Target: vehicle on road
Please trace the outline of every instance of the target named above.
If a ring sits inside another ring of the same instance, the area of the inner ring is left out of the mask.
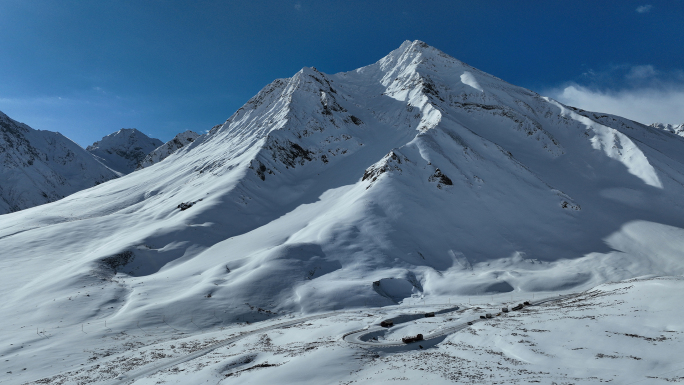
[[[383,320],[380,324],[380,326],[385,327],[390,327],[394,325],[393,321],[390,319],[388,320]]]
[[[422,334],[418,334],[415,336],[403,337],[401,342],[408,343],[406,344],[419,341],[423,340],[423,336]]]

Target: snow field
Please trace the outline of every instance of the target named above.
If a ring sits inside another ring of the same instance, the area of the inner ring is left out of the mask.
[[[436,346],[424,349],[414,346],[408,350],[392,351],[360,348],[341,340],[343,334],[400,314],[440,309],[444,306],[377,308],[341,312],[287,326],[255,333],[196,358],[134,380],[136,384],[205,382],[227,384],[236,383],[388,383],[398,381],[449,383],[557,383],[596,384],[605,382],[622,383],[666,383],[683,379],[684,363],[678,353],[684,337],[684,313],[677,299],[667,294],[684,289],[684,279],[680,277],[651,277],[604,284],[568,299],[528,307],[481,322],[448,336]],[[154,368],[172,357],[182,357],[243,332],[275,324],[276,320],[251,325],[235,325],[230,329],[205,333],[158,337],[130,334],[99,335],[93,339],[96,343],[76,354],[87,364],[64,373],[31,383],[52,383],[67,384],[84,382],[127,383],[116,379],[122,372],[144,367]],[[482,303],[464,311],[431,318],[423,318],[390,330],[388,339],[434,330],[484,314],[516,301],[499,302]],[[25,383],[26,370],[2,379],[7,383]],[[62,357],[52,355],[47,363],[55,365]],[[477,298],[489,302],[491,298]]]

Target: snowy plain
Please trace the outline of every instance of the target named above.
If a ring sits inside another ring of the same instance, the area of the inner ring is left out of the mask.
[[[406,42],[376,64],[330,76],[306,67],[291,78],[274,80],[226,121],[156,164],[51,203],[0,217],[0,312],[1,383],[344,383],[440,382],[489,383],[613,383],[681,381],[676,374],[660,376],[677,368],[682,322],[679,298],[684,270],[684,137],[615,116],[574,109],[484,73],[421,42]],[[400,325],[383,337],[392,339],[457,323],[514,302],[583,291],[579,297],[534,307],[454,332],[432,348],[390,352],[369,350],[343,341],[343,335],[401,313],[433,311],[460,304],[465,311]],[[311,316],[308,321],[254,333],[158,372],[147,368],[206,348],[241,333]]]

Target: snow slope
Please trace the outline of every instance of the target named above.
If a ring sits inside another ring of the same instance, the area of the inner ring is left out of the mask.
[[[149,137],[136,129],[129,129],[123,128],[116,132],[106,136],[86,148],[86,150],[95,156],[105,165],[123,175],[133,172],[146,156],[164,143],[158,139]]]
[[[200,135],[192,131],[189,130],[178,134],[170,141],[160,146],[148,154],[138,165],[136,169],[139,169],[150,166],[161,161],[179,149],[193,142]]]
[[[0,223],[1,289],[0,310],[9,316],[0,321],[18,342],[43,338],[31,328],[69,327],[78,332],[78,325],[111,323],[117,332],[170,327],[184,332],[296,313],[308,313],[365,306],[388,306],[421,298],[581,291],[605,282],[645,275],[681,275],[684,271],[684,157],[682,137],[619,117],[575,109],[477,70],[419,41],[407,42],[376,63],[347,73],[328,75],[306,67],[291,78],[274,80],[227,120],[158,163],[108,183],[72,195],[58,202],[4,216]],[[42,356],[67,348],[57,345],[67,334],[33,344],[32,353]],[[78,354],[60,364],[64,368],[80,363]]]
[[[74,192],[85,189],[117,177],[114,172],[101,164],[75,143],[58,133],[33,129],[12,119],[0,111],[0,214],[18,211],[31,207],[58,200]]]

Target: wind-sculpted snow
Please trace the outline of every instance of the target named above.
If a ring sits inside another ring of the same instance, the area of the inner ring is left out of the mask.
[[[162,322],[178,329],[187,318],[200,328],[243,320],[262,320],[284,314],[403,303],[415,296],[473,296],[489,294],[579,291],[604,282],[649,274],[684,274],[684,214],[680,199],[684,191],[684,138],[619,117],[574,109],[479,71],[421,42],[407,42],[376,63],[351,72],[330,75],[305,67],[291,78],[274,80],[224,122],[156,164],[52,204],[4,216],[0,224],[1,272],[0,289],[7,294],[0,305],[10,321],[42,326],[57,313],[64,326],[106,320],[133,327],[145,318],[151,327]],[[31,302],[42,311],[22,305]]]
[[[101,164],[88,153],[72,141],[58,133],[47,131],[35,130],[24,124],[17,122],[0,112],[0,214],[18,211],[31,207],[58,200],[74,192],[91,187],[117,177],[115,173]]]
[[[143,133],[135,129],[125,129],[125,128],[106,136],[86,148],[86,150],[95,156],[104,164],[110,168],[123,175],[133,172],[146,158],[151,152],[161,146],[162,142],[158,139],[154,138],[150,138]]]

